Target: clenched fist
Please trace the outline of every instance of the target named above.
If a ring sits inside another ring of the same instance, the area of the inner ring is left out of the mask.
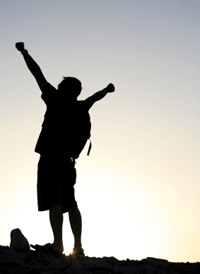
[[[15,45],[15,46],[17,49],[18,50],[21,52],[23,52],[25,50],[24,45],[24,43],[22,42],[17,42]]]
[[[105,88],[109,91],[107,92],[114,92],[115,90],[115,88],[113,84],[111,83]]]

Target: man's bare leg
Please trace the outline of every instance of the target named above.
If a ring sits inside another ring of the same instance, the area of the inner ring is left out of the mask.
[[[73,235],[74,235],[74,247],[78,249],[82,248],[81,240],[82,224],[82,220],[81,215],[79,210],[76,206],[69,208],[69,219]]]
[[[63,252],[64,248],[63,247],[62,230],[63,220],[63,214],[61,206],[57,205],[52,205],[50,208],[49,213],[50,221],[54,237],[54,241],[52,245],[54,249],[55,250],[59,252]]]

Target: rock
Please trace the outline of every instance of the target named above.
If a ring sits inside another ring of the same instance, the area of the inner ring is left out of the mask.
[[[145,261],[149,264],[155,267],[162,267],[168,263],[169,263],[168,261],[164,259],[160,259],[151,257],[147,257],[144,261]]]
[[[112,270],[112,265],[109,263],[108,263],[102,259],[100,258],[90,258],[83,260],[82,263],[84,269],[87,270],[93,270],[97,269],[108,270]]]
[[[28,260],[28,259],[30,255],[29,253],[17,252],[15,250],[11,249],[7,250],[5,250],[5,251],[1,253],[0,257],[0,261],[4,262],[5,263],[11,263],[16,261],[22,263]]]
[[[34,269],[31,267],[25,264],[23,264],[19,262],[15,261],[15,262],[7,264],[5,263],[0,265],[0,269],[3,273],[16,274],[20,273],[21,274],[39,274],[39,272],[35,269]]]
[[[119,265],[120,264],[118,260],[114,257],[103,257],[103,260],[108,263],[112,265]]]
[[[44,272],[39,273],[41,274],[52,274],[52,272],[46,271]]]
[[[83,270],[81,274],[95,274],[87,270]],[[1,274],[1,273],[0,272],[0,274]]]
[[[150,265],[142,265],[137,268],[137,272],[142,273],[150,273],[148,274],[153,273],[151,274],[155,273],[156,269],[156,268]]]
[[[113,273],[107,270],[93,270],[92,273],[90,272],[92,274],[111,274]],[[82,274],[83,274],[83,273],[82,272]]]
[[[12,230],[11,233],[11,240],[10,247],[15,250],[18,251],[29,250],[30,248],[29,244],[27,240],[21,232],[19,228]]]
[[[55,259],[48,265],[48,269],[51,270],[57,270],[62,271],[67,269],[67,267],[68,269],[71,263],[69,259],[67,258],[65,259]]]
[[[139,271],[138,273],[136,269],[132,267],[119,266],[115,266],[113,267],[113,271],[112,273],[116,274],[120,273],[121,274],[136,274],[140,273]],[[142,272],[145,273],[147,272]]]
[[[69,268],[67,269],[67,273],[70,274],[80,274],[82,272],[83,268],[82,264],[81,263],[78,259],[74,258],[73,257],[72,262]]]

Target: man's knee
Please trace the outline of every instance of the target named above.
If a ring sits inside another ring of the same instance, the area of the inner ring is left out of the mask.
[[[68,208],[68,212],[71,213],[78,211],[78,209],[77,205],[73,205],[75,206],[71,206]]]
[[[62,212],[62,209],[60,205],[56,204],[52,204],[50,207],[50,211],[58,212]]]

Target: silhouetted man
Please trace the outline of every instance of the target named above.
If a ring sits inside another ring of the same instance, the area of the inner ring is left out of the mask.
[[[80,81],[73,77],[65,77],[63,81],[58,85],[58,89],[55,89],[45,78],[39,66],[32,58],[24,47],[24,43],[20,42],[15,45],[22,54],[29,69],[35,78],[42,92],[42,98],[47,106],[47,110],[45,114],[41,132],[34,151],[40,154],[40,159],[38,165],[37,194],[38,200],[38,210],[41,211],[49,210],[50,222],[54,237],[54,243],[43,245],[31,245],[34,249],[61,255],[64,249],[62,235],[63,215],[65,212],[69,212],[69,219],[74,239],[74,247],[70,255],[84,255],[81,242],[82,221],[80,212],[78,208],[74,193],[74,186],[76,179],[75,158],[78,158],[79,153],[74,153],[69,141],[71,129],[76,127],[74,118],[80,109],[84,115],[91,107],[95,102],[103,98],[106,94],[115,90],[113,84],[109,84],[106,88],[100,91],[83,101],[77,101],[77,98],[81,92],[82,88]]]

